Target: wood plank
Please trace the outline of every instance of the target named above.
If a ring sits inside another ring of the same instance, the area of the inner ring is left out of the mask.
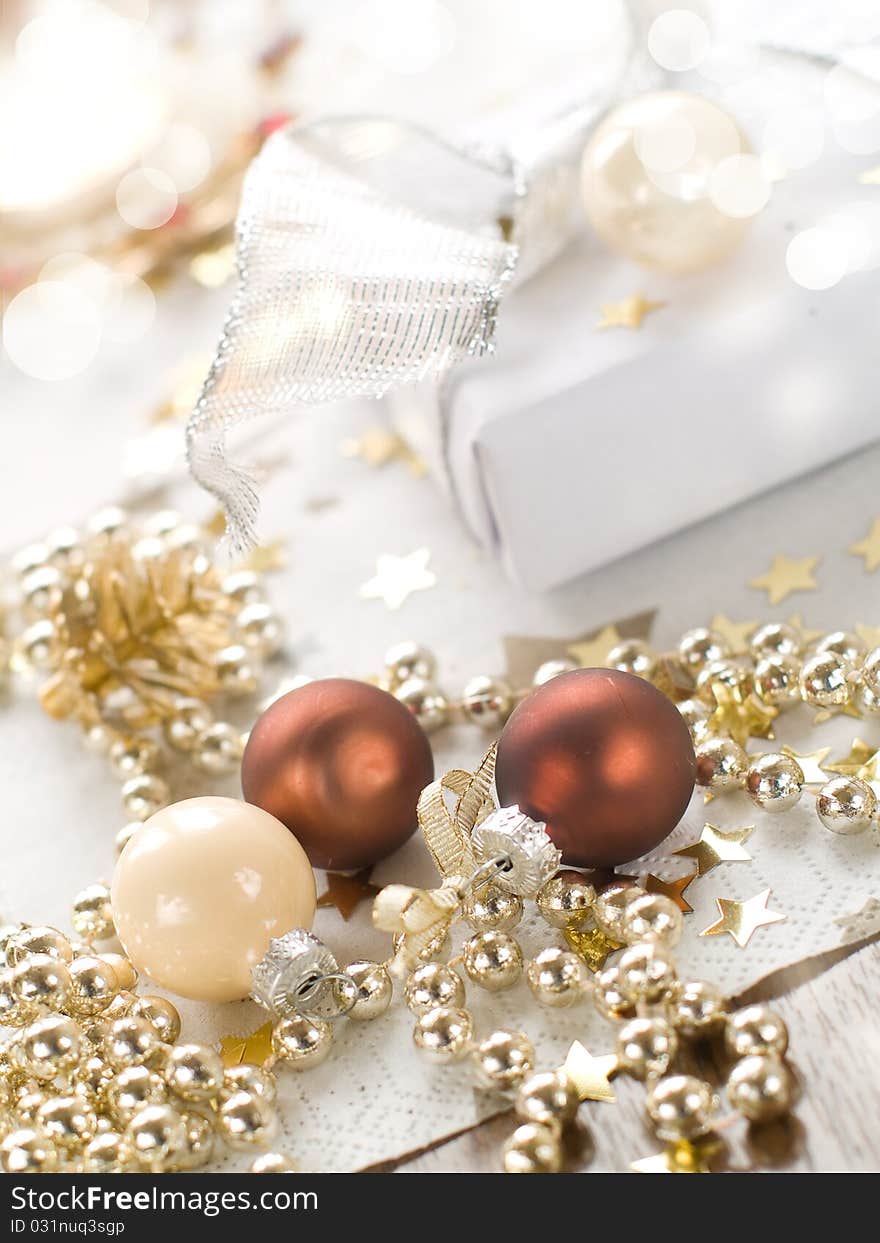
[[[880,942],[875,941],[837,962],[838,952],[825,957],[834,964],[824,969],[822,959],[796,965],[788,977],[780,972],[750,991],[743,1000],[769,996],[789,1026],[793,1066],[803,1090],[791,1120],[763,1128],[748,1128],[740,1120],[724,1132],[728,1150],[721,1168],[740,1170],[774,1169],[795,1172],[880,1172],[880,1010]],[[569,1139],[566,1168],[571,1171],[626,1172],[633,1160],[655,1153],[661,1147],[643,1120],[644,1087],[619,1076],[615,1082],[619,1100],[614,1104],[588,1103],[581,1107],[578,1128]],[[505,1114],[395,1166],[398,1172],[490,1172],[500,1170],[499,1148],[513,1127],[512,1115]],[[715,1059],[710,1050],[701,1064],[704,1072],[709,1071]],[[805,976],[804,982],[785,993],[788,981]]]

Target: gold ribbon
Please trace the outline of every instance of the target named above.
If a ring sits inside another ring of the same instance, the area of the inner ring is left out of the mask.
[[[395,934],[395,955],[388,967],[397,975],[408,972],[432,943],[442,941],[470,892],[468,881],[478,866],[470,843],[473,829],[495,808],[490,789],[494,774],[496,748],[494,743],[476,771],[451,770],[425,788],[419,800],[417,810],[419,826],[442,879],[441,887],[429,890],[396,884],[385,887],[373,902],[373,922],[378,929]],[[451,812],[446,798],[447,791],[458,796]]]

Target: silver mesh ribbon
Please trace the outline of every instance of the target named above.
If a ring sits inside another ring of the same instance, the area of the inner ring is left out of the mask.
[[[461,357],[490,349],[500,296],[514,269],[518,247],[503,237],[521,190],[510,158],[467,154],[410,125],[385,120],[341,119],[278,131],[267,142],[247,173],[237,225],[238,285],[211,369],[187,428],[187,451],[192,474],[226,509],[229,537],[237,550],[252,542],[259,500],[251,473],[226,458],[227,431],[259,415],[287,412],[296,405],[357,396],[379,397],[393,387],[442,372]]]

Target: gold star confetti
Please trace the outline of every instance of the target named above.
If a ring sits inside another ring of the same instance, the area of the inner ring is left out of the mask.
[[[693,859],[697,865],[696,876],[702,877],[719,865],[726,862],[749,861],[753,858],[744,848],[744,844],[754,831],[754,826],[747,826],[722,832],[717,826],[708,823],[704,825],[699,839],[695,843],[672,852],[675,856]]]
[[[660,656],[656,661],[650,679],[652,685],[673,702],[678,703],[693,696],[694,692],[693,681],[686,676],[679,660],[669,654]]]
[[[639,329],[647,315],[665,306],[665,302],[648,300],[640,293],[617,302],[601,304],[601,316],[596,325],[597,329],[622,328]]]
[[[744,748],[752,737],[770,739],[774,737],[772,723],[779,714],[777,709],[765,704],[752,692],[745,695],[721,682],[712,682],[711,690],[716,706],[708,722],[709,728],[717,734],[727,734]]]
[[[829,772],[847,776],[857,776],[860,770],[875,757],[876,748],[872,745],[859,738],[855,738],[852,743],[848,754],[823,766]]]
[[[695,878],[698,873],[693,873],[685,876],[668,880],[664,880],[653,874],[649,874],[642,885],[648,893],[664,895],[675,902],[683,913],[689,913],[694,910],[684,895],[685,891]]]
[[[360,587],[360,596],[365,599],[381,599],[389,610],[397,610],[413,592],[428,589],[436,585],[436,576],[428,567],[431,553],[426,546],[404,556],[385,554],[378,556],[376,575]]]
[[[286,564],[286,548],[284,539],[276,538],[264,544],[258,545],[251,550],[246,559],[245,567],[259,573],[266,573],[283,568]]]
[[[359,437],[345,439],[340,447],[343,456],[360,458],[368,465],[375,468],[382,467],[393,461],[403,461],[417,478],[424,476],[427,469],[424,460],[416,454],[402,437],[394,432],[382,427],[374,427],[369,429]]]
[[[774,557],[772,565],[765,574],[749,581],[748,586],[768,591],[770,605],[777,605],[790,594],[797,591],[816,590],[818,585],[814,577],[814,572],[821,559],[818,555],[797,560],[789,558],[781,553]]]
[[[859,183],[866,185],[880,185],[880,164],[861,173],[858,178]]]
[[[789,616],[788,624],[798,631],[804,644],[808,645],[820,637],[824,631],[807,628],[800,614]]]
[[[872,573],[880,566],[880,518],[875,518],[866,536],[860,541],[849,546],[848,553],[863,558],[865,571]]]
[[[615,646],[621,642],[622,637],[616,625],[608,625],[590,639],[577,642],[569,645],[566,651],[584,668],[601,667],[605,665],[608,653]]]
[[[866,645],[870,649],[880,646],[880,627],[870,627],[862,623],[857,623],[855,628],[858,635]]]
[[[562,1068],[576,1086],[580,1101],[590,1100],[612,1102],[616,1100],[615,1093],[609,1082],[609,1078],[618,1070],[618,1060],[615,1054],[597,1056],[593,1056],[578,1040],[571,1045]]]
[[[370,883],[372,866],[353,874],[327,872],[326,877],[327,889],[317,900],[317,907],[335,907],[342,916],[345,921],[349,920],[354,911],[361,902],[373,898],[380,891],[378,886]]]
[[[717,614],[711,619],[710,628],[723,636],[726,640],[734,654],[739,654],[747,651],[749,638],[759,625],[756,620],[741,622],[732,621],[724,614]]]
[[[574,927],[565,927],[564,936],[569,945],[585,963],[592,972],[596,973],[602,969],[610,954],[621,947],[620,943],[614,941],[598,928],[582,929]]]
[[[823,767],[823,763],[830,753],[831,747],[826,747],[810,753],[797,753],[792,747],[784,746],[780,749],[785,754],[796,760],[803,773],[805,786],[818,785],[824,785],[828,780],[828,774]]]
[[[745,948],[757,928],[773,924],[787,919],[785,914],[768,909],[767,905],[772,891],[768,888],[750,899],[740,901],[716,897],[715,901],[719,912],[719,919],[702,931],[699,936],[711,936],[728,933],[740,948]]]
[[[717,1140],[703,1140],[698,1142],[678,1141],[670,1144],[661,1152],[653,1156],[647,1157],[632,1163],[630,1168],[633,1172],[644,1173],[711,1173],[711,1160],[723,1149],[723,1144]]]
[[[271,1035],[273,1023],[269,1021],[247,1037],[225,1036],[220,1040],[220,1051],[224,1066],[229,1067],[245,1063],[261,1065],[272,1055]]]

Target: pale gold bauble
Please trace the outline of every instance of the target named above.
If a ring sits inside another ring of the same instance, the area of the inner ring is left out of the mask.
[[[722,213],[709,195],[713,176],[724,160],[748,152],[748,143],[732,119],[718,105],[698,95],[679,91],[661,91],[645,94],[621,104],[606,116],[587,144],[582,163],[582,194],[587,217],[598,234],[612,249],[648,267],[673,275],[698,272],[726,258],[742,239],[749,221]]]

